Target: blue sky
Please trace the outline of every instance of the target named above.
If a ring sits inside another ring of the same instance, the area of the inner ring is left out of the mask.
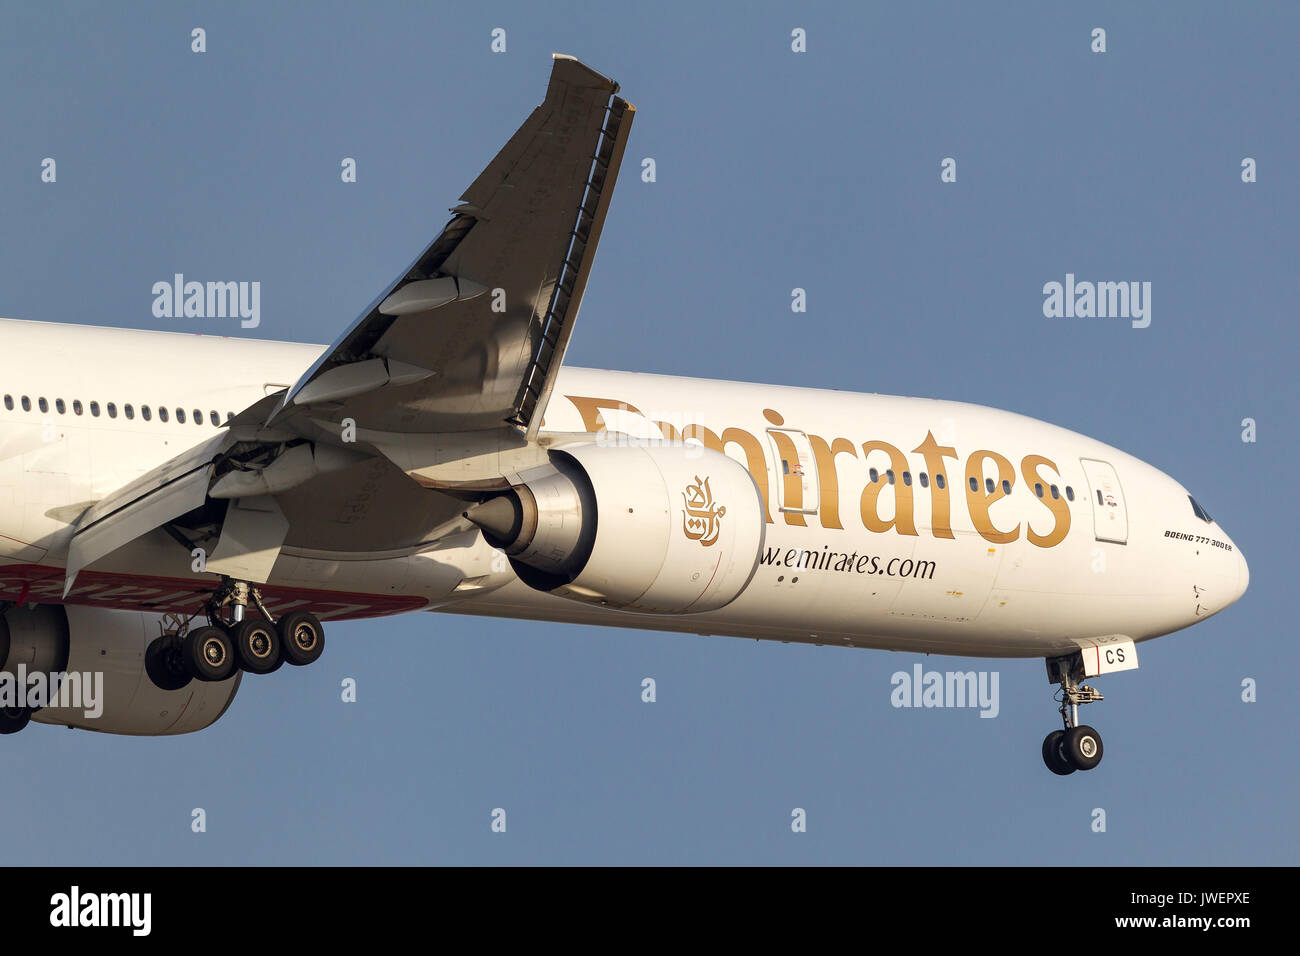
[[[1084,712],[1108,746],[1101,769],[1060,780],[1043,769],[1038,744],[1058,720],[1041,661],[928,660],[926,667],[999,670],[1002,713],[990,721],[969,710],[894,710],[889,676],[916,663],[912,655],[426,615],[335,625],[321,663],[246,681],[228,715],[201,734],[157,741],[35,727],[7,740],[3,862],[32,864],[667,863],[1295,864],[1300,833],[1292,687],[1297,655],[1292,609],[1296,507],[1274,490],[1296,473],[1297,43],[1300,11],[1294,4],[906,4],[431,4],[0,5],[0,316],[328,343],[440,229],[453,202],[542,97],[553,51],[569,52],[619,80],[639,114],[568,360],[575,365],[960,399],[1022,412],[1095,436],[1149,461],[1186,484],[1248,556],[1253,580],[1242,602],[1196,628],[1141,646],[1142,669],[1097,681],[1108,700]],[[150,287],[176,273],[262,282],[262,324],[153,317]],[[1043,317],[1042,285],[1066,275],[1152,282],[1152,324]],[[358,159],[358,183],[340,183],[342,157]],[[790,314],[794,286],[807,289],[808,314]],[[957,183],[939,183],[942,158],[957,159]],[[58,183],[40,183],[42,158],[57,159]],[[656,159],[656,183],[635,176],[641,157]],[[791,833],[791,808],[807,809],[808,832]],[[1092,28],[1107,30],[1107,53],[1089,52]],[[357,679],[357,703],[340,702],[342,678]],[[489,832],[494,807],[507,809],[507,833]],[[657,679],[658,702],[640,702],[644,676]],[[1258,183],[1241,182],[1242,158],[1257,160]],[[208,832],[190,832],[192,808],[206,809]],[[190,52],[193,27],[207,30],[207,53]],[[1258,702],[1240,701],[1242,679],[1258,680]],[[507,52],[489,51],[492,28],[506,29]],[[807,30],[807,53],[790,52],[793,28]],[[1257,420],[1258,442],[1241,442],[1244,417]],[[1107,833],[1089,829],[1095,807],[1107,810]]]

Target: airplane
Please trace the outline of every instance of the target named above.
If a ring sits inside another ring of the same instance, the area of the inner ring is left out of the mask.
[[[330,346],[1,319],[0,465],[0,733],[16,733],[32,721],[127,735],[175,735],[207,728],[227,711],[244,676],[311,664],[324,651],[324,622],[430,611],[982,658],[1043,658],[1062,721],[1043,741],[1043,762],[1058,776],[1097,767],[1103,752],[1100,733],[1079,721],[1079,707],[1102,699],[1085,679],[1138,667],[1136,645],[1209,619],[1243,596],[1250,574],[1242,552],[1181,483],[1141,460],[1087,436],[1018,414],[958,402],[576,368],[563,364],[636,113],[614,82],[571,57],[555,54],[545,99],[465,192],[440,233]],[[78,708],[71,677],[99,673],[105,681],[101,714]],[[177,279],[177,305],[203,307],[231,290]],[[19,694],[35,674],[51,674],[44,698]]]

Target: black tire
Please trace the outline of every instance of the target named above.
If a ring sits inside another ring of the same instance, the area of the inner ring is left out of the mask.
[[[181,639],[174,635],[162,635],[149,644],[146,651],[145,664],[146,673],[155,686],[162,690],[173,691],[182,689],[190,683],[193,678],[187,670],[183,660]]]
[[[0,735],[14,734],[25,728],[30,721],[32,713],[30,708],[14,706],[16,707],[0,707]]]
[[[262,618],[246,618],[231,629],[231,638],[234,644],[235,654],[241,668],[247,672],[255,674],[268,674],[277,668],[281,655],[281,641],[275,626]]]
[[[295,666],[304,666],[312,663],[319,659],[324,650],[324,636],[323,627],[317,616],[305,611],[293,611],[282,616],[278,623],[284,660]]]
[[[1066,732],[1062,747],[1065,757],[1075,769],[1086,771],[1095,768],[1101,761],[1103,754],[1103,747],[1100,734],[1090,726],[1080,725]]]
[[[1073,773],[1076,768],[1067,761],[1063,745],[1066,734],[1061,729],[1048,734],[1042,745],[1042,754],[1044,762],[1050,771],[1058,775],[1067,775]]]
[[[212,682],[224,681],[233,674],[237,663],[233,644],[229,635],[222,629],[210,626],[203,626],[189,632],[182,643],[182,660],[186,669],[195,679]]]

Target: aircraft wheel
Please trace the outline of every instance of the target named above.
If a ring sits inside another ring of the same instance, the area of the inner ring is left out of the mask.
[[[1103,753],[1102,741],[1099,733],[1092,726],[1080,725],[1069,730],[1065,735],[1062,747],[1065,757],[1075,769],[1087,771],[1094,768],[1100,763]]]
[[[246,618],[231,629],[231,638],[234,644],[235,655],[242,669],[253,674],[265,674],[275,670],[281,655],[281,642],[276,627],[269,622],[259,618]]]
[[[317,661],[323,652],[324,642],[323,626],[315,615],[304,611],[294,611],[281,616],[278,625],[281,638],[284,659],[289,663],[296,666],[303,666]]]
[[[169,691],[182,689],[193,679],[185,666],[182,655],[182,641],[175,635],[165,634],[153,640],[146,649],[145,662],[146,673],[152,682],[160,689]]]
[[[1058,775],[1067,775],[1073,773],[1076,769],[1066,758],[1063,745],[1066,734],[1064,730],[1057,730],[1048,734],[1042,745],[1042,757],[1049,770]]]
[[[182,643],[182,660],[187,671],[196,679],[213,682],[225,680],[233,674],[236,664],[234,647],[230,637],[219,627],[203,626],[189,632]]]
[[[16,733],[26,727],[31,718],[32,711],[26,707],[12,706],[14,707],[0,707],[0,735],[6,735]]]

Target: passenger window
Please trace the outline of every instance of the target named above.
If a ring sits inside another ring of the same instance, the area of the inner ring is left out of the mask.
[[[895,474],[891,469],[886,471],[887,482],[891,485],[895,485]]]
[[[921,487],[928,487],[928,478],[927,473],[923,472],[919,474],[919,479]]]
[[[911,486],[912,482],[912,478],[910,472],[904,471],[902,476],[903,480],[905,486]]]
[[[41,396],[38,400],[38,405],[39,409],[42,413],[46,413],[49,409],[49,405],[47,399]]]
[[[973,492],[978,492],[978,486],[976,478],[974,476],[970,476],[969,481],[970,490]]]
[[[15,407],[13,399],[11,395],[6,394],[4,397],[4,402],[6,409],[11,410]]]
[[[214,410],[210,412],[210,421],[213,426],[217,426],[220,424],[217,412]]]
[[[150,407],[146,405],[141,407],[141,415],[143,420],[147,421],[151,420],[151,414]]]
[[[134,409],[131,404],[127,404],[123,406],[124,416],[129,420],[134,419]]]
[[[991,494],[994,492],[995,488],[994,482],[992,478],[986,476],[985,483],[986,489],[986,493]]]
[[[56,411],[60,414],[66,414],[66,405],[63,399],[59,398],[55,402]]]
[[[74,400],[73,405],[73,410],[75,415],[80,416],[83,414],[83,406],[80,400]]]
[[[111,402],[106,405],[108,417],[116,419],[118,413],[116,404]]]
[[[1034,487],[1036,496],[1040,498],[1044,498],[1044,492],[1043,487],[1041,483],[1035,483]]]
[[[21,397],[21,404],[24,411],[31,411],[31,403],[29,397],[25,395]]]
[[[1002,488],[1004,495],[1010,495],[1011,491],[1010,481],[1004,479],[1001,483]]]
[[[1074,493],[1071,486],[1066,486],[1066,495],[1068,500],[1072,502],[1075,500]]]
[[[879,474],[877,470],[873,467],[869,469],[869,474],[870,482],[874,484],[878,482],[879,478]]]
[[[1054,485],[1050,485],[1050,492],[1053,499],[1059,499],[1060,496],[1058,486]]]
[[[934,477],[936,487],[941,490],[945,489],[946,481],[944,473],[937,473]]]
[[[161,422],[168,422],[168,411],[166,407],[160,406],[158,410],[158,417]]]
[[[99,417],[100,413],[100,409],[99,405],[97,401],[92,401],[89,406],[92,417]]]
[[[178,423],[183,424],[186,422],[186,413],[184,409],[178,407],[176,410],[176,419]]]
[[[202,426],[203,420],[201,409],[194,409],[192,418],[196,425]]]

